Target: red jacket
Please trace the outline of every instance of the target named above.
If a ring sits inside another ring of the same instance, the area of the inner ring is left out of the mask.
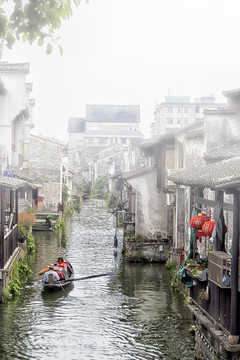
[[[68,262],[64,260],[62,263],[57,262],[57,266],[59,266],[63,268],[67,273],[68,269]]]
[[[59,270],[53,270],[59,275],[60,279],[60,280],[64,280],[65,278],[61,271]]]

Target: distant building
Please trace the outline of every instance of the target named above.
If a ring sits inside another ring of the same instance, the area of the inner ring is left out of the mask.
[[[203,119],[205,110],[218,110],[226,108],[226,103],[216,103],[214,96],[196,98],[195,102],[191,102],[189,96],[166,96],[165,101],[156,105],[154,113],[154,121],[151,125],[151,136],[164,135],[162,134],[171,133],[179,130],[183,127],[189,125],[197,120]]]
[[[144,138],[139,129],[140,119],[140,106],[130,105],[87,105],[86,110],[86,131],[84,135],[86,151],[88,154],[96,152],[115,144],[119,144],[127,147],[131,146],[131,143],[138,139]]]
[[[86,118],[69,118],[68,129],[69,136],[68,140],[69,152],[69,168],[89,181],[94,181],[99,176],[104,176],[113,175],[114,170],[120,173],[135,167],[136,158],[134,151],[138,142],[143,138],[143,134],[139,131],[140,119],[140,106],[136,105],[86,105]],[[112,152],[106,156],[104,151],[110,148]],[[90,165],[90,172],[87,174],[86,170]],[[104,162],[106,159],[106,165]]]

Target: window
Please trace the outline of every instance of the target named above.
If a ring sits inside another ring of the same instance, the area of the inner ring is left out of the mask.
[[[167,123],[168,125],[172,125],[173,123],[173,118],[167,118]]]
[[[106,138],[99,138],[99,144],[106,144],[107,140],[106,142]]]
[[[184,112],[187,113],[189,112],[189,108],[188,107],[184,107]]]
[[[188,119],[186,118],[184,118],[184,125],[188,125]]]
[[[180,105],[177,109],[177,112],[180,113],[182,112],[181,109]]]
[[[181,118],[177,118],[177,124],[180,125],[181,123]]]
[[[122,144],[126,144],[126,138],[120,138],[120,143]]]
[[[200,107],[199,106],[195,106],[195,113],[199,113],[200,111]]]
[[[170,113],[174,112],[173,111],[173,107],[172,106],[168,106],[167,108],[167,112]]]

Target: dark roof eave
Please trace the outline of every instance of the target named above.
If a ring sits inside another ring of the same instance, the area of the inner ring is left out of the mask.
[[[26,181],[20,180],[15,178],[9,177],[2,175],[0,175],[0,187],[3,187],[12,190],[16,190],[25,186],[26,185]]]
[[[122,178],[126,180],[132,179],[143,175],[150,174],[148,173],[156,172],[156,168],[150,167],[142,167],[128,173],[126,173],[122,174]]]

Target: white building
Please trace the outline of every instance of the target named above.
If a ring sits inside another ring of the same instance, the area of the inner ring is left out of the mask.
[[[187,125],[189,125],[197,120],[203,119],[205,110],[218,110],[226,108],[226,103],[216,103],[213,96],[206,97],[196,98],[194,102],[191,101],[189,96],[166,96],[165,101],[156,105],[154,113],[154,121],[151,125],[151,136],[163,135],[164,134],[174,132],[178,130]]]
[[[33,126],[32,115],[32,109],[35,104],[35,101],[29,97],[32,90],[32,84],[26,82],[26,77],[29,72],[29,63],[18,63],[14,64],[6,63],[0,63],[0,172],[3,172],[7,167],[28,166],[29,156],[30,131]]]
[[[143,134],[139,131],[140,119],[140,106],[136,105],[86,105],[86,118],[70,118],[68,126],[69,140],[68,139],[70,162],[70,168],[79,174],[84,176],[86,180],[93,181],[100,176],[105,176],[114,175],[114,172],[120,173],[135,168],[136,164],[136,153],[135,155],[136,144],[143,138]],[[89,169],[89,176],[85,175],[87,166]],[[108,155],[105,155],[106,150]]]

